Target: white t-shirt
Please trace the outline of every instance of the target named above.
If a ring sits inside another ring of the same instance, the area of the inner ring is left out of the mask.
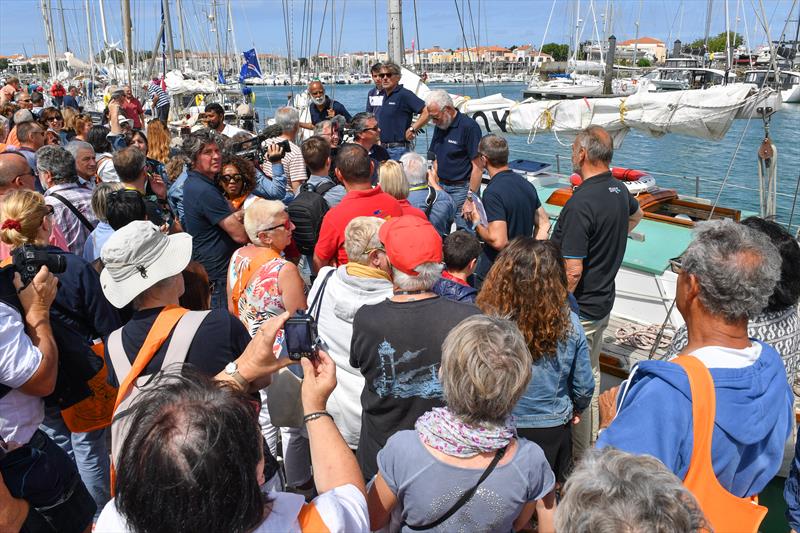
[[[314,499],[310,506],[314,506],[324,524],[331,533],[352,533],[369,531],[369,520],[366,499],[354,485],[345,485],[328,491]],[[281,492],[268,492],[270,512],[265,520],[252,533],[299,533],[303,531],[298,520],[300,513],[306,505],[303,495]],[[125,519],[119,514],[113,498],[105,506],[96,524],[95,531],[105,533],[133,533],[127,526]]]
[[[112,154],[108,153],[101,153],[96,154],[97,168],[97,174],[102,182],[119,182],[120,179],[113,164]]]
[[[232,125],[226,123],[225,126],[221,132],[221,134],[231,138],[238,133],[246,131],[242,129]]]
[[[25,384],[35,373],[39,367],[42,359],[42,354],[25,332],[25,327],[20,314],[16,309],[0,302],[0,383],[15,389]],[[21,444],[27,444],[44,418],[44,404],[41,398],[32,396],[16,390],[12,390],[0,399],[0,435],[6,441],[14,441]]]

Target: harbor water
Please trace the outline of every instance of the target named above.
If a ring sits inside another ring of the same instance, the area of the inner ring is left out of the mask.
[[[751,120],[735,120],[725,137],[719,141],[711,141],[673,134],[658,138],[633,130],[628,133],[621,146],[616,148],[613,165],[639,169],[651,173],[660,186],[677,189],[680,194],[699,196],[712,202],[719,196],[719,205],[755,212],[759,211],[757,152],[764,136],[763,122],[759,117]],[[800,205],[795,205],[795,192],[800,182],[800,104],[784,104],[771,120],[770,134],[778,151],[778,184],[777,213],[779,221],[796,229],[800,226]],[[513,159],[531,159],[552,164],[554,170],[567,174],[571,173],[571,137],[539,132],[530,143],[526,135],[507,135]],[[276,109],[285,104],[290,91],[301,91],[302,87],[260,87],[253,87],[256,98],[256,106],[262,119],[273,116]],[[434,88],[442,88],[451,93],[475,97],[501,93],[507,98],[522,100],[523,84],[480,85],[480,95],[474,85],[430,85]],[[366,95],[372,85],[330,85],[325,88],[328,95],[341,102],[351,114],[364,110]],[[425,154],[433,126],[429,124],[417,140],[416,150]],[[730,167],[730,173],[723,186]]]

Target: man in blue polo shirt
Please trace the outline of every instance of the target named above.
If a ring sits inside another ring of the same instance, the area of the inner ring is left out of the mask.
[[[380,69],[379,75],[383,89],[379,95],[383,97],[381,105],[374,111],[378,121],[381,143],[386,149],[393,160],[397,160],[410,149],[410,143],[415,137],[415,131],[423,127],[428,121],[428,112],[423,101],[412,92],[399,84],[401,73],[400,67],[394,63],[383,63]],[[417,120],[412,124],[413,114],[419,114]]]
[[[478,150],[482,134],[479,125],[471,118],[456,110],[450,97],[445,90],[435,90],[430,92],[426,98],[427,111],[432,122],[436,126],[429,149],[436,157],[434,168],[439,183],[454,201],[456,209],[456,228],[472,231],[471,225],[466,222],[461,214],[469,189],[476,193],[480,190],[482,171]]]
[[[322,82],[318,81],[314,81],[309,84],[308,91],[311,101],[309,105],[311,123],[300,123],[301,127],[312,130],[315,125],[324,120],[328,120],[340,115],[343,116],[346,122],[350,123],[352,119],[351,115],[343,105],[338,101],[333,100],[326,95]]]
[[[381,78],[378,76],[382,65],[381,63],[375,63],[370,67],[371,76],[375,85],[368,93],[367,98],[367,102],[364,110],[369,113],[376,113],[377,108],[381,106],[383,97],[379,94],[382,89]]]

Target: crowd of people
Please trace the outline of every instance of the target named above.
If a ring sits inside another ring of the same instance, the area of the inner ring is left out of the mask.
[[[628,237],[644,215],[637,201],[612,175],[613,138],[596,125],[579,132],[572,145],[572,167],[582,179],[553,225],[532,183],[509,167],[509,144],[457,110],[446,91],[432,91],[424,101],[401,86],[399,65],[376,64],[365,110],[352,114],[316,81],[309,86],[309,123],[292,106],[278,109],[271,135],[252,151],[240,148],[255,135],[226,121],[223,106],[210,102],[194,132],[178,136],[168,128],[169,98],[157,81],[147,84],[148,112],[127,86],[111,91],[103,117],[82,114],[73,90],[52,86],[49,97],[10,78],[0,93],[0,531],[50,532],[451,531],[561,531],[566,532],[756,530],[765,512],[754,499],[777,474],[788,476],[785,492],[790,526],[800,531],[800,447],[795,451],[794,395],[800,363],[800,246],[778,223],[758,218],[699,222],[677,277],[676,306],[687,326],[676,337],[668,360],[639,363],[622,386],[601,393],[600,355]],[[417,131],[429,122],[435,127],[427,158],[413,151]],[[312,347],[296,350],[298,331],[304,331]]]

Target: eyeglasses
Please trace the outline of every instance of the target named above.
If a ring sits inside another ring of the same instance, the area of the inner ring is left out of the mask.
[[[62,121],[63,119],[62,117],[58,116],[54,116],[47,119],[46,118],[46,122],[58,121]]]
[[[244,178],[241,174],[237,174],[225,175],[224,174],[220,176],[220,180],[224,182],[229,183],[233,182],[236,183],[240,183],[244,181]]]
[[[288,231],[291,230],[291,221],[288,217],[284,223],[283,223],[270,227],[260,230],[258,233],[274,230],[282,227]]]
[[[390,78],[398,74],[390,73],[380,73],[376,75],[379,78]]]
[[[362,255],[369,255],[371,252],[376,251],[384,252],[385,254],[385,248],[383,247],[376,247],[374,248],[366,248],[362,253]]]
[[[379,131],[379,127],[378,126],[374,126],[376,127],[365,128],[361,131],[363,132],[370,131],[375,131],[375,132]]]

